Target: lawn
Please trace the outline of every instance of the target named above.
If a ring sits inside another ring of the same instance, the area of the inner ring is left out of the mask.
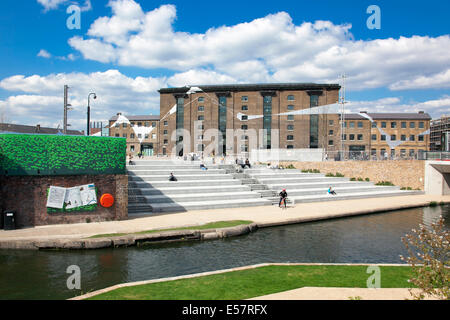
[[[241,225],[248,225],[254,223],[251,221],[247,221],[235,220],[233,221],[224,221],[214,222],[202,225],[196,226],[177,228],[168,229],[152,230],[144,231],[133,233],[123,233],[105,234],[95,235],[88,238],[97,238],[114,237],[130,235],[138,235],[168,231],[189,230],[201,230],[216,229],[233,227]]]
[[[93,300],[241,300],[303,287],[334,287],[367,288],[366,282],[371,274],[366,273],[368,266],[351,266],[316,265],[312,266],[269,266],[246,270],[179,280],[122,288],[89,298]],[[408,280],[411,276],[411,268],[407,266],[382,266],[381,271],[381,288],[407,288],[412,287]]]

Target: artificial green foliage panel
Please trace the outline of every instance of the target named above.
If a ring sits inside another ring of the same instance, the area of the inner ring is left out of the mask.
[[[7,175],[83,175],[87,174],[91,175],[106,174],[125,174],[126,152],[126,139],[122,138],[98,137],[70,136],[44,135],[10,134],[4,134],[0,136],[0,174]]]

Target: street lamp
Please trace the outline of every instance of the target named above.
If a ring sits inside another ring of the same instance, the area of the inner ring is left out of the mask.
[[[88,95],[88,99],[87,116],[87,136],[91,135],[90,134],[90,99],[91,95],[93,95],[95,100],[97,98],[96,93],[91,93]]]

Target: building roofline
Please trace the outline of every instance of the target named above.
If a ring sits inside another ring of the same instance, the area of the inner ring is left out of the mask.
[[[300,90],[338,90],[342,87],[338,84],[326,84],[304,83],[270,83],[266,84],[234,84],[212,85],[192,85],[192,87],[199,87],[205,92],[232,91],[232,92],[247,91],[275,90],[279,91]],[[184,86],[186,87],[163,88],[157,91],[161,94],[169,93],[185,93],[189,91],[191,87]]]

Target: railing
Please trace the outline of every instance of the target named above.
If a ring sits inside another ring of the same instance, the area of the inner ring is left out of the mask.
[[[426,160],[441,160],[450,161],[450,152],[427,152],[426,155]]]

